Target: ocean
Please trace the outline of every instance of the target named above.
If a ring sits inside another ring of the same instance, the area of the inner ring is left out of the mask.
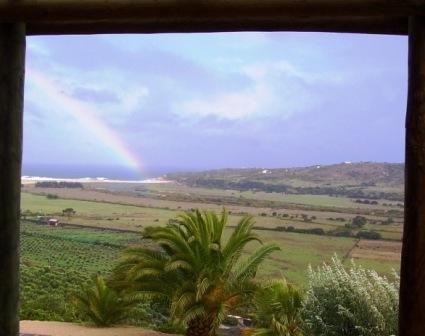
[[[105,166],[83,165],[48,164],[23,164],[22,171],[22,176],[29,177],[60,178],[58,179],[77,179],[100,180],[104,179],[108,180],[139,181],[161,177],[168,173],[179,171],[182,169],[164,168],[146,169],[142,173],[129,168],[120,166]]]

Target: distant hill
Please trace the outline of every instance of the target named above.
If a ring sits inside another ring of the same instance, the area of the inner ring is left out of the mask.
[[[368,198],[373,199],[380,198],[396,200],[402,200],[403,196],[404,174],[404,164],[390,163],[361,162],[359,163],[343,163],[331,165],[317,165],[308,167],[268,169],[264,168],[232,169],[222,169],[199,172],[167,174],[168,178],[180,183],[195,187],[200,187],[241,190],[253,190],[271,192],[302,194],[317,194],[340,195],[356,198]]]

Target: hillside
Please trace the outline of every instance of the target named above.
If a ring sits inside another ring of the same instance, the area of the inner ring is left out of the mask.
[[[242,190],[252,190],[293,194],[315,194],[342,195],[350,197],[375,199],[380,198],[395,200],[402,200],[404,177],[404,164],[362,162],[360,163],[345,163],[330,165],[318,165],[309,167],[268,169],[264,168],[234,169],[223,169],[192,173],[184,173],[168,174],[167,178],[189,186]]]

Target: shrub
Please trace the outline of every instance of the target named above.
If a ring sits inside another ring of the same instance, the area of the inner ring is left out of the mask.
[[[143,297],[143,301],[136,304],[131,310],[125,320],[125,324],[141,327],[147,329],[151,329],[171,334],[184,334],[184,329],[179,325],[170,320],[169,301],[165,298],[156,297],[151,299],[141,296]]]
[[[329,230],[327,233],[327,235],[339,237],[349,237],[353,236],[351,229],[346,227],[340,227],[333,230]]]
[[[71,216],[75,215],[76,211],[72,208],[67,208],[62,210],[63,215],[68,217],[68,220]]]
[[[318,235],[324,235],[327,233],[321,228],[313,228],[305,231],[307,232],[305,233],[308,233]]]
[[[397,335],[399,278],[395,274],[395,279],[391,281],[385,277],[381,277],[374,271],[367,270],[352,263],[350,269],[346,270],[338,258],[334,257],[330,265],[325,264],[316,270],[309,268],[309,287],[304,305],[302,314],[306,331],[312,335],[329,336],[387,336]]]
[[[345,226],[348,228],[361,228],[367,223],[367,219],[365,217],[361,216],[355,216],[349,224],[348,222]]]
[[[382,239],[382,237],[380,233],[372,230],[369,231],[365,230],[360,230],[356,235],[357,238],[361,238],[365,239],[376,240]]]
[[[76,188],[83,189],[84,187],[82,183],[78,182],[57,181],[40,181],[35,183],[35,187],[38,188]]]
[[[134,301],[121,298],[112,290],[107,286],[104,280],[101,276],[97,276],[92,287],[85,287],[80,294],[74,296],[74,303],[77,310],[83,318],[92,322],[97,326],[109,326],[117,323],[127,318],[131,309],[135,303]]]
[[[46,197],[48,199],[58,199],[58,195],[54,194],[47,194]]]
[[[237,318],[231,315],[227,315],[223,320],[222,324],[228,326],[237,326],[238,324],[239,323]]]
[[[72,317],[72,313],[70,312],[66,301],[64,301],[62,296],[55,294],[48,293],[44,294],[37,295],[37,298],[33,300],[27,300],[22,306],[20,312],[20,319],[37,320],[48,320],[63,321]]]
[[[251,333],[254,336],[301,336],[301,319],[300,315],[303,301],[301,293],[294,287],[287,283],[285,279],[271,282],[265,285],[258,290],[254,298],[256,310],[255,317],[256,328],[253,329]]]

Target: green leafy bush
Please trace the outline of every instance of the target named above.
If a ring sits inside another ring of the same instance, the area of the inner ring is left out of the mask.
[[[252,335],[259,336],[298,336],[302,335],[301,330],[301,319],[300,315],[303,302],[302,296],[299,290],[287,283],[285,279],[270,282],[258,290],[254,298],[256,310],[255,317],[256,328],[253,330]]]
[[[97,276],[92,286],[83,288],[82,293],[74,295],[74,303],[79,313],[86,319],[98,326],[109,326],[117,323],[128,317],[131,310],[135,304],[134,300],[120,298],[114,291],[107,286],[104,280],[101,276]]]
[[[231,315],[228,315],[223,319],[222,324],[228,326],[237,326],[238,324],[239,323],[237,318]]]
[[[54,194],[48,194],[47,193],[46,198],[51,199],[58,199],[59,198],[58,195]]]
[[[360,230],[356,235],[357,238],[361,238],[365,239],[376,240],[382,239],[382,235],[380,233],[373,230],[368,230],[370,231],[364,230]]]
[[[346,227],[351,228],[361,228],[367,223],[367,219],[363,216],[355,216],[351,221],[351,222],[346,224]]]
[[[338,258],[334,257],[330,265],[325,264],[315,270],[309,268],[309,287],[303,309],[303,317],[307,334],[317,336],[388,336],[397,334],[398,312],[399,306],[398,301],[399,279],[396,274],[393,281],[379,275],[374,271],[366,270],[352,262],[350,269],[346,270]]]
[[[142,302],[137,303],[134,308],[132,308],[128,316],[125,320],[126,324],[137,326],[148,329],[152,329],[158,331],[171,334],[184,334],[184,328],[172,321],[170,316],[169,305],[169,301],[161,297],[157,297],[153,299],[149,299],[148,297],[144,297]]]
[[[75,315],[75,309],[69,302],[70,296],[79,289],[79,284],[88,280],[85,273],[65,268],[52,268],[35,265],[31,265],[26,258],[21,258],[20,297],[20,318],[23,320],[43,320],[70,321],[79,322]]]

